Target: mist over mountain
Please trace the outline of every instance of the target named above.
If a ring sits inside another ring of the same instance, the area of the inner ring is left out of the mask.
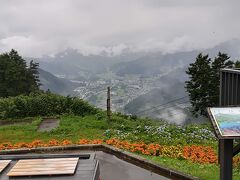
[[[186,65],[193,61],[193,58],[197,56],[198,52],[197,51],[189,52],[183,52],[171,54],[164,55],[160,52],[150,53],[128,53],[116,56],[98,55],[93,55],[85,56],[81,54],[77,50],[69,49],[65,51],[57,54],[53,57],[47,56],[37,60],[40,64],[41,68],[53,73],[59,75],[63,74],[70,78],[75,77],[81,76],[81,74],[96,74],[105,73],[110,70],[120,76],[135,74],[138,75],[149,75],[163,73],[167,70],[171,69],[173,64],[178,67],[181,67]]]
[[[219,44],[215,47],[210,49],[206,49],[198,50],[187,52],[180,52],[169,54],[163,54],[160,52],[137,53],[131,52],[127,49],[120,55],[110,56],[103,51],[100,55],[90,55],[86,56],[73,49],[66,49],[65,51],[58,53],[53,56],[45,56],[36,60],[40,63],[40,67],[54,74],[63,74],[69,77],[76,77],[81,76],[81,73],[85,74],[90,73],[96,74],[103,73],[108,71],[112,71],[118,75],[122,76],[132,74],[148,75],[149,74],[157,74],[165,72],[167,68],[168,69],[173,67],[181,67],[186,66],[190,63],[193,62],[198,53],[202,52],[209,54],[210,57],[214,57],[220,51],[226,53],[232,57],[232,59],[237,59],[240,55],[240,40],[236,39]]]
[[[117,56],[110,56],[103,52],[102,54],[98,55],[90,55],[86,56],[78,52],[78,50],[74,49],[66,49],[66,50],[55,55],[51,57],[52,56],[45,56],[39,59],[36,59],[36,61],[40,62],[40,67],[54,74],[60,75],[64,75],[70,79],[75,78],[84,78],[84,76],[88,77],[94,74],[106,73],[110,68],[113,65],[117,63],[135,60],[136,59],[142,56],[142,53],[137,54],[126,51],[122,54]]]
[[[130,102],[125,106],[125,110],[130,113],[135,114],[135,112],[144,111],[144,110],[155,106],[165,102],[168,102],[169,100],[184,97],[188,96],[187,95],[184,88],[184,83],[187,78],[187,77],[184,73],[185,69],[181,68],[178,68],[178,69],[155,80],[155,83],[160,84],[162,85],[158,88],[155,88],[149,91],[148,93],[141,95]],[[185,98],[184,101],[188,100],[189,99]]]
[[[160,119],[164,119],[170,122],[180,124],[184,124],[189,123],[196,122],[200,123],[206,120],[202,117],[196,118],[189,112],[189,108],[190,104],[188,96],[184,88],[187,77],[185,73],[185,68],[178,68],[161,77],[154,82],[163,85],[159,88],[155,88],[145,94],[141,95],[130,102],[125,106],[125,112],[132,114],[154,118]]]
[[[153,75],[165,73],[170,71],[175,68],[181,67],[185,67],[188,64],[193,61],[193,57],[195,57],[198,53],[194,51],[195,52],[191,52],[179,53],[163,55],[160,53],[149,54],[138,59],[130,62],[124,62],[116,64],[112,66],[112,70],[118,75],[120,76],[124,76],[126,74]]]
[[[190,63],[194,62],[197,55],[201,52],[209,54],[210,57],[215,57],[219,51],[226,53],[230,56],[232,60],[237,60],[240,56],[240,40],[235,39],[220,44],[210,49],[205,49],[186,52],[180,52],[169,54],[164,54],[160,52],[149,52],[140,53],[132,52],[127,49],[121,54],[112,56],[103,52],[98,55],[83,55],[76,50],[72,49],[68,49],[53,56],[46,56],[37,60],[40,64],[41,68],[53,74],[53,76],[40,69],[41,80],[45,89],[50,89],[54,92],[65,94],[74,94],[101,108],[105,108],[106,91],[107,86],[112,86],[112,105],[114,110],[132,114],[136,114],[140,111],[163,104],[174,99],[187,96],[184,86],[188,77],[185,72]],[[170,104],[163,110],[155,110],[137,115],[144,116],[148,116],[154,118],[165,119],[171,122],[175,122],[181,124],[188,122],[193,118],[189,111],[189,102],[176,102]],[[73,80],[79,84],[72,84]]]
[[[206,49],[201,52],[203,52],[209,54],[210,57],[214,57],[219,52],[226,53],[230,56],[232,60],[239,60],[240,58],[240,40],[238,39],[232,39],[232,40],[221,43],[218,45],[210,49]]]

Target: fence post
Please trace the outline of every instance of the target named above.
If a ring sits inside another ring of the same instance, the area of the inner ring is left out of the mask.
[[[112,121],[111,120],[111,105],[110,100],[111,102],[110,91],[110,87],[107,87],[107,110],[108,122]]]

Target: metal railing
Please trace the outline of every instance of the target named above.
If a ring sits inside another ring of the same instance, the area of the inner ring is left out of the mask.
[[[235,106],[240,105],[240,69],[222,69],[220,73],[220,106]]]

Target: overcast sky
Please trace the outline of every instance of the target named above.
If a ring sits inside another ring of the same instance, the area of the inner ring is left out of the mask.
[[[102,51],[111,52],[118,55],[124,49],[128,48],[132,51],[159,51],[167,53],[212,47],[219,43],[236,38],[240,38],[240,13],[239,9],[240,5],[240,0],[137,0],[33,0],[0,0],[0,52],[7,51],[12,48],[16,49],[25,56],[38,57],[44,55],[49,55],[54,54],[67,48],[74,48],[85,54],[97,54]]]

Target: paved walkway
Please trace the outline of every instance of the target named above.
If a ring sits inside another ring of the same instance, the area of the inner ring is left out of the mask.
[[[61,122],[57,119],[43,119],[38,128],[38,131],[46,131],[48,132],[55,128],[57,128],[59,126],[59,122]]]
[[[170,180],[167,178],[159,175],[146,170],[142,168],[136,166],[130,163],[124,161],[112,155],[102,152],[96,152],[96,157],[99,161],[100,167],[100,174],[101,180]]]

